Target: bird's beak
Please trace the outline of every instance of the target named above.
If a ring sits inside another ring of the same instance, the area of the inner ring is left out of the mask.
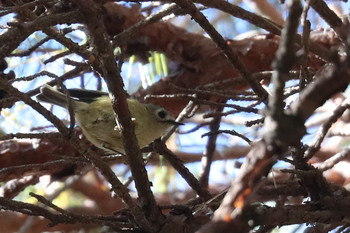
[[[176,120],[166,120],[165,122],[169,124],[176,125],[176,126],[185,125],[183,123],[175,121]]]

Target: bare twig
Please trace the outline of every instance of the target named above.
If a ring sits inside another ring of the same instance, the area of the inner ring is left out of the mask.
[[[315,137],[314,141],[308,148],[305,153],[305,159],[308,161],[320,148],[322,143],[333,123],[335,123],[343,114],[350,106],[350,99],[345,99],[342,104],[335,109],[333,113],[325,123],[323,123]]]
[[[159,141],[155,140],[154,145],[156,152],[163,155],[169,162],[179,173],[204,201],[209,199],[212,197],[211,196],[207,190],[203,187],[201,185],[199,182],[190,171],[186,168],[181,160],[167,148],[166,147],[164,143],[158,140]]]
[[[216,149],[216,141],[218,134],[210,134],[209,133],[206,147],[202,157],[202,171],[201,175],[199,179],[200,184],[204,187],[208,187],[209,178],[210,170],[213,159],[214,153]],[[221,116],[214,116],[209,125],[210,132],[214,132],[218,131],[220,126],[221,120]],[[224,107],[220,107],[216,109],[218,112],[222,112],[223,108]]]
[[[266,103],[268,95],[265,89],[261,85],[260,83],[253,79],[251,74],[246,68],[238,56],[229,46],[223,38],[209,22],[206,18],[196,7],[193,3],[187,1],[181,0],[176,0],[175,2],[184,9],[187,13],[191,15],[194,20],[208,33],[213,40],[222,50],[229,60],[240,73],[244,79],[248,82],[255,93],[259,96],[262,101]]]

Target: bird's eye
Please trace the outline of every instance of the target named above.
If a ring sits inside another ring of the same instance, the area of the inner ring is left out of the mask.
[[[164,110],[160,110],[160,112],[159,110],[157,114],[160,119],[164,119],[167,115],[167,114]]]

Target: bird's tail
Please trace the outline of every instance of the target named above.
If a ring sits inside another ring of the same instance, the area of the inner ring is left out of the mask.
[[[44,84],[40,89],[40,94],[36,97],[38,101],[44,102],[60,106],[64,108],[67,108],[68,104],[68,100],[66,95],[65,94],[50,86],[46,84]],[[71,103],[74,109],[76,102],[75,100],[71,98]]]

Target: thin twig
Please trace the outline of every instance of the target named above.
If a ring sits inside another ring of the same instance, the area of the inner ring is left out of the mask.
[[[176,169],[179,173],[186,181],[192,189],[196,191],[196,192],[204,201],[209,199],[212,197],[211,196],[207,190],[204,187],[203,188],[199,182],[190,171],[186,168],[181,160],[167,148],[166,147],[164,143],[157,139],[154,143],[154,147],[156,151],[158,153],[163,155],[165,159],[167,159],[174,169]]]
[[[202,172],[199,181],[203,188],[204,187],[208,187],[210,170],[212,164],[214,153],[216,149],[216,142],[218,134],[209,134],[205,150],[202,157]],[[209,126],[210,132],[215,132],[219,130],[221,121],[221,116],[214,116]],[[218,107],[217,110],[218,112],[222,112],[223,108],[224,107]]]
[[[253,79],[252,75],[246,68],[238,56],[236,52],[234,52],[224,39],[209,22],[206,18],[196,7],[193,3],[188,1],[182,0],[175,0],[176,3],[184,9],[187,13],[191,15],[194,20],[206,31],[213,40],[221,49],[235,68],[238,70],[241,75],[249,84],[254,91],[260,98],[263,102],[267,103],[268,95],[266,91],[257,80]]]
[[[305,153],[305,157],[306,161],[307,161],[312,158],[312,157],[320,148],[323,141],[332,125],[337,121],[350,106],[350,99],[345,99],[340,106],[337,107],[327,121],[323,123],[316,135],[314,141],[308,148]]]

